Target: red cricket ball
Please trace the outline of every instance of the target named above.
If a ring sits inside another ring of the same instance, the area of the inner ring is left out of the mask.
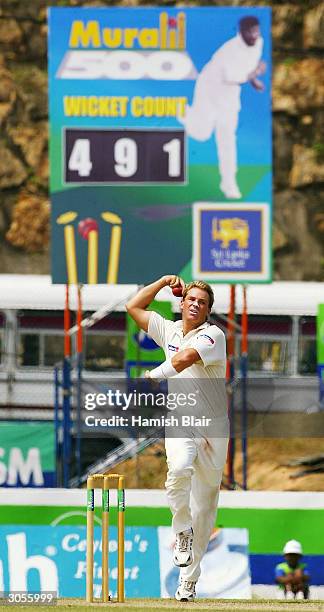
[[[180,285],[172,288],[172,292],[175,297],[182,297],[183,289],[181,285]]]
[[[78,231],[82,238],[87,239],[89,235],[90,231],[98,231],[98,224],[96,220],[92,218],[88,218],[81,220],[78,224]]]

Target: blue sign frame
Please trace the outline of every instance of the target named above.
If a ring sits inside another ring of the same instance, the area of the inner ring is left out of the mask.
[[[266,203],[225,204],[221,203],[198,203],[194,206],[193,229],[193,267],[195,278],[215,282],[228,282],[235,283],[250,282],[266,282],[271,280],[271,237],[270,210]]]

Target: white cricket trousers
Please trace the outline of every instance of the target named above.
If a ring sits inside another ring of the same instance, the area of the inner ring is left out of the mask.
[[[180,120],[185,127],[187,133],[193,138],[199,141],[204,141],[208,139],[214,134],[218,157],[221,180],[224,185],[232,186],[236,183],[237,161],[237,150],[236,133],[238,125],[238,119],[240,107],[236,100],[231,100],[226,94],[222,97],[220,84],[215,84],[215,89],[220,89],[218,101],[212,102],[207,92],[211,84],[206,85],[206,74],[201,74],[196,81],[194,96],[192,106],[187,106],[185,117]]]
[[[180,570],[180,577],[186,580],[197,581],[200,575],[200,562],[207,548],[210,536],[215,523],[220,487],[224,465],[226,460],[228,440],[224,438],[215,438],[207,440],[203,438],[166,438],[165,442],[168,470],[167,479],[165,484],[169,505],[173,516],[172,525],[174,532],[178,533],[193,527],[193,563],[189,566]]]

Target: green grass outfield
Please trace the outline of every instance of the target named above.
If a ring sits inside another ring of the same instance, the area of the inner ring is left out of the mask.
[[[112,609],[126,610],[129,612],[133,612],[144,609],[146,612],[150,612],[185,609],[186,610],[196,610],[208,612],[212,610],[215,612],[236,612],[240,611],[245,612],[304,612],[308,611],[315,612],[324,612],[324,601],[299,601],[259,600],[229,600],[201,599],[197,600],[193,603],[177,602],[175,600],[163,599],[136,599],[128,600],[124,603],[112,602],[105,604],[99,602],[90,604],[81,599],[59,599],[57,605],[61,610],[78,611],[83,612],[87,609],[99,610],[103,609],[108,610],[112,607]],[[38,607],[49,612],[53,612],[57,606],[53,605],[25,606],[20,605],[15,608],[37,609]],[[0,610],[7,610],[9,606],[2,606],[0,600]]]

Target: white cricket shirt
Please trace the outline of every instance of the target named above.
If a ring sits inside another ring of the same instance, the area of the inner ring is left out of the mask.
[[[260,36],[254,45],[250,46],[245,43],[241,35],[237,34],[234,38],[230,39],[215,52],[210,60],[204,67],[198,77],[199,83],[209,101],[214,105],[228,107],[237,112],[240,110],[240,85],[248,81],[249,76],[257,67],[262,54],[263,44],[263,40]]]
[[[226,342],[224,332],[214,324],[204,323],[184,336],[182,321],[173,322],[165,319],[155,312],[151,312],[148,329],[148,333],[160,347],[164,350],[166,358],[171,358],[179,351],[189,348],[194,348],[202,358],[197,362],[184,370],[176,376],[169,379],[168,384],[169,392],[182,392],[187,394],[194,391],[199,399],[198,411],[223,417],[227,413],[225,384],[226,366]]]

